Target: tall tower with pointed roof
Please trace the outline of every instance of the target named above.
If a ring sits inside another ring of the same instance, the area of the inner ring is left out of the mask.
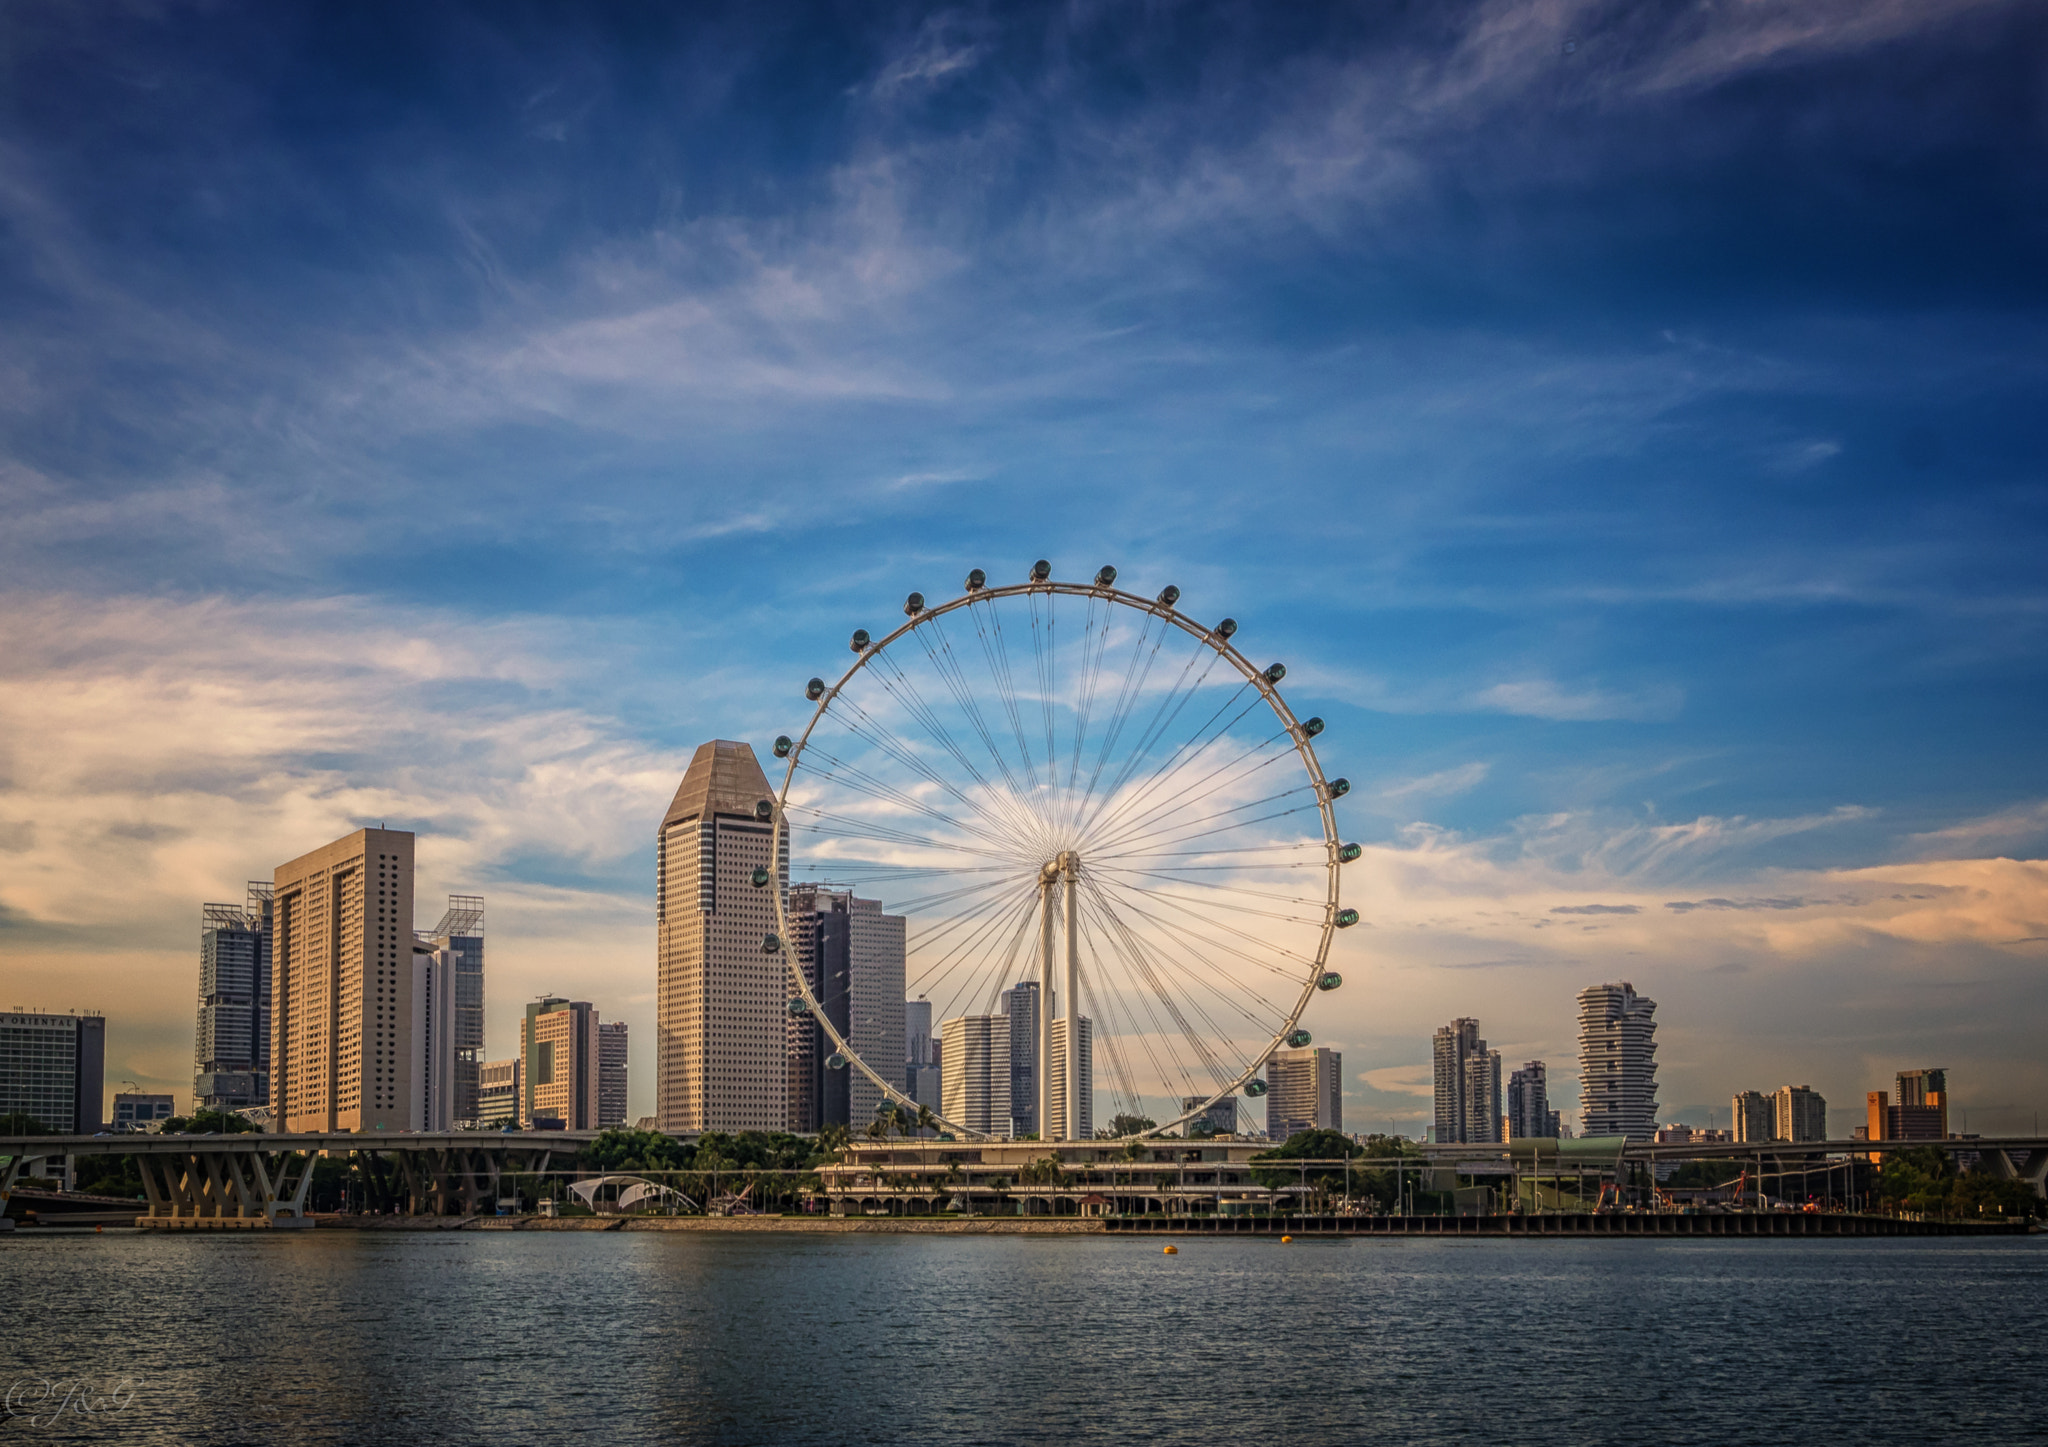
[[[659,828],[657,846],[656,1120],[660,1129],[672,1132],[781,1130],[786,1120],[785,1011],[791,989],[780,954],[763,953],[764,939],[776,929],[773,889],[787,892],[787,847],[779,877],[756,887],[753,872],[770,864],[774,827],[758,817],[759,806],[774,795],[749,745],[719,740],[699,746]]]

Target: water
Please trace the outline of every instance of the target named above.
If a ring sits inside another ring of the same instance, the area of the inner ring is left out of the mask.
[[[5,1440],[164,1443],[1032,1443],[1065,1441],[1683,1443],[2044,1440],[2039,1391],[2048,1342],[2048,1239],[1635,1242],[1181,1240],[1170,1258],[1157,1239],[324,1231],[213,1236],[55,1233],[0,1241],[0,1280],[9,1306],[0,1378],[128,1378],[127,1407],[36,1426],[20,1417],[0,1428]]]

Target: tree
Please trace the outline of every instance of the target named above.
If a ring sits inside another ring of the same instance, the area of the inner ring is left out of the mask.
[[[20,1110],[0,1115],[0,1135],[20,1135],[33,1136],[59,1133],[31,1114]]]
[[[916,1128],[920,1135],[927,1130],[935,1131],[939,1123],[939,1118],[928,1105],[920,1104],[916,1117]]]
[[[162,1134],[234,1134],[255,1132],[258,1128],[245,1117],[235,1112],[201,1108],[189,1117],[173,1117],[163,1122],[161,1129]]]
[[[1116,1139],[1138,1135],[1156,1128],[1156,1122],[1149,1118],[1127,1113],[1119,1113],[1113,1117],[1108,1125],[1097,1130],[1096,1137],[1100,1139]]]
[[[851,1133],[846,1125],[835,1123],[822,1126],[815,1137],[818,1153],[829,1162],[837,1162],[850,1143]]]

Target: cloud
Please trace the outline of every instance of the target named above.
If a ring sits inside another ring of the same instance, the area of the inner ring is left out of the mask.
[[[1382,1067],[1360,1073],[1356,1078],[1376,1090],[1392,1094],[1407,1095],[1428,1099],[1434,1096],[1433,1067],[1429,1062],[1419,1064]]]
[[[1550,913],[1560,915],[1633,915],[1641,912],[1641,905],[1628,905],[1589,904],[1573,906],[1553,906]]]
[[[1475,761],[1452,768],[1409,779],[1393,781],[1379,787],[1374,796],[1383,802],[1405,805],[1419,800],[1448,798],[1469,792],[1486,780],[1491,766],[1485,762]]]
[[[1719,897],[1696,901],[1670,901],[1665,904],[1666,909],[1680,913],[1696,910],[1727,910],[1740,911],[1773,910],[1779,911],[1805,909],[1812,903],[1802,897],[1733,900]]]
[[[1683,702],[1682,689],[1662,688],[1624,694],[1600,689],[1570,690],[1550,680],[1532,679],[1496,684],[1476,692],[1470,700],[1473,707],[1489,711],[1561,721],[1639,720],[1666,719],[1676,716]]]

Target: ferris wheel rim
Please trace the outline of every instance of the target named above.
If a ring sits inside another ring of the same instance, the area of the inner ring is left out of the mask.
[[[1200,623],[1161,598],[1147,598],[1109,584],[1060,582],[1049,577],[1016,584],[973,587],[958,597],[936,605],[906,606],[905,622],[857,650],[854,662],[819,694],[803,732],[792,740],[781,785],[775,792],[768,873],[774,884],[788,863],[783,842],[788,832],[786,809],[789,792],[808,741],[844,688],[888,647],[942,616],[1003,598],[1036,595],[1082,597],[1132,609],[1166,621],[1208,647],[1233,666],[1281,720],[1314,789],[1325,848],[1326,901],[1312,968],[1280,1028],[1233,1079],[1193,1108],[1120,1140],[1156,1140],[1244,1088],[1294,1032],[1325,971],[1331,942],[1338,925],[1342,864],[1331,791],[1307,730],[1286,703],[1269,671],[1256,668],[1230,641],[1234,635]],[[795,958],[785,891],[777,885],[774,902],[780,956],[812,1019],[832,1042],[834,1050],[881,1091],[885,1099],[918,1115],[925,1107],[877,1072],[827,1018]],[[933,1110],[933,1122],[969,1140],[997,1140],[1003,1137],[962,1126]],[[1079,1143],[1045,1141],[1042,1122],[1040,1141],[1049,1148]]]

